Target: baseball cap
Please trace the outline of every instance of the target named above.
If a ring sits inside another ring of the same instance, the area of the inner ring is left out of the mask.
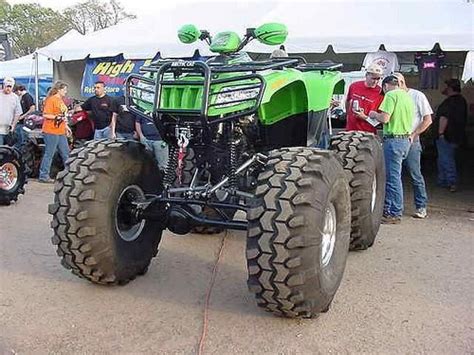
[[[380,75],[380,76],[383,75],[383,70],[381,66],[377,64],[374,63],[374,64],[369,65],[366,70],[367,73],[370,73]]]
[[[399,85],[399,80],[396,76],[392,75],[388,75],[390,76],[385,77],[382,82],[382,85],[386,84]]]
[[[449,79],[445,81],[445,84],[449,87],[453,89],[454,91],[461,92],[461,83],[459,79],[456,79],[452,78],[454,79]]]
[[[8,86],[12,86],[12,88],[15,84],[15,80],[11,77],[5,77],[3,81],[3,85],[4,87]]]

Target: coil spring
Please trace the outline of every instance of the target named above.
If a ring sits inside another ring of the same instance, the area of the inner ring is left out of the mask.
[[[170,146],[169,159],[168,163],[165,170],[164,183],[164,187],[168,187],[172,186],[176,178],[176,171],[178,164],[178,148],[175,146]]]
[[[229,166],[230,166],[229,173],[229,186],[232,188],[237,188],[237,181],[236,172],[238,160],[237,155],[237,144],[233,138],[232,136],[229,142],[230,159]]]

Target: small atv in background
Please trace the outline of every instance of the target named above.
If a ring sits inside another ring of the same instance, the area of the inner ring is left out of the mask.
[[[18,197],[25,192],[24,187],[26,183],[26,173],[24,164],[20,153],[16,148],[2,145],[0,147],[0,205],[9,205],[13,201],[17,201]]]
[[[303,58],[291,57],[252,61],[241,49],[254,38],[267,45],[279,45],[287,38],[286,26],[278,24],[266,24],[247,30],[243,38],[233,32],[221,32],[212,37],[207,31],[200,31],[191,24],[179,29],[178,38],[186,44],[200,39],[206,41],[216,55],[205,61],[163,59],[141,68],[141,75],[131,75],[126,81],[126,98],[129,111],[154,122],[169,147],[169,163],[164,171],[159,170],[153,156],[138,142],[119,140],[92,141],[73,151],[64,171],[59,174],[56,182],[54,203],[49,206],[54,234],[52,239],[64,266],[78,276],[94,283],[110,285],[124,284],[147,272],[152,257],[156,256],[163,231],[167,229],[182,236],[203,226],[246,231],[247,238],[246,253],[249,289],[256,296],[258,306],[277,315],[288,317],[310,317],[328,310],[342,279],[349,249],[366,249],[373,245],[382,217],[385,175],[381,145],[374,135],[358,132],[344,132],[331,136],[328,117],[332,95],[343,93],[344,83],[338,65],[326,63],[307,63]],[[246,220],[234,219],[237,210],[246,213]]]
[[[25,139],[20,149],[25,162],[28,177],[34,178],[38,177],[40,165],[44,150],[44,143],[42,130],[43,116],[39,111],[25,118],[24,129]],[[67,118],[69,126],[72,131],[72,136],[68,138],[69,146],[71,150],[79,147],[85,144],[85,142],[93,138],[93,134],[94,130],[93,125],[86,112],[81,111],[73,114],[69,114]],[[60,156],[57,152],[53,158],[51,169],[50,176],[55,177],[64,167]]]

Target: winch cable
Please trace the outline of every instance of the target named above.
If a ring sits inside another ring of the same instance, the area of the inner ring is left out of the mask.
[[[202,355],[208,330],[208,320],[210,299],[217,274],[218,268],[219,263],[223,254],[224,249],[226,240],[228,233],[227,229],[224,235],[221,240],[220,248],[218,252],[217,258],[216,258],[207,292],[204,309],[203,318],[203,323],[201,337],[199,343],[198,351],[198,355]]]

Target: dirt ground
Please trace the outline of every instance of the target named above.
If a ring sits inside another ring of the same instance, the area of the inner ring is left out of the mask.
[[[51,233],[47,205],[52,198],[52,187],[31,181],[26,194],[15,205],[0,208],[0,354],[143,353],[196,354],[201,334],[206,293],[222,238],[227,238],[210,302],[208,332],[204,348],[204,354],[243,354],[414,353],[460,354],[474,352],[473,294],[474,290],[474,214],[467,210],[474,208],[474,188],[453,193],[430,187],[430,217],[425,220],[414,220],[407,215],[412,211],[411,197],[407,196],[407,214],[401,225],[382,226],[376,244],[368,251],[350,253],[343,281],[329,312],[315,319],[296,320],[277,318],[258,309],[246,286],[245,236],[240,232],[209,236],[164,234],[158,257],[153,261],[148,274],[123,287],[100,287],[79,279],[63,269],[50,241]]]

